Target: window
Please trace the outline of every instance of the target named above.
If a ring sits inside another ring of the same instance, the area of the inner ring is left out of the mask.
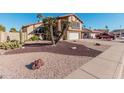
[[[80,23],[76,22],[72,22],[71,25],[72,29],[80,29]]]

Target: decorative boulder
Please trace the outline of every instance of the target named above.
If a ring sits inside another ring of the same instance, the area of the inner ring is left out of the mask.
[[[41,59],[37,59],[39,60],[34,60],[36,61],[32,62],[32,70],[34,70],[38,69],[45,64],[44,63]]]
[[[95,43],[96,46],[100,46],[102,44],[98,43]]]
[[[76,40],[73,40],[73,42],[76,42]]]
[[[76,49],[78,48],[76,47],[71,47],[71,49],[75,50]]]

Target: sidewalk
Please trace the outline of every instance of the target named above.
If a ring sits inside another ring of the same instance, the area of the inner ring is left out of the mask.
[[[97,42],[103,44],[108,44],[112,46],[107,50],[101,54],[97,56],[97,57],[90,61],[86,64],[81,67],[67,76],[66,79],[115,79],[122,75],[122,78],[124,78],[124,70],[123,73],[121,73],[122,67],[122,60],[124,53],[124,44],[122,43],[113,42],[107,41],[101,41],[89,40],[85,40],[85,42]]]

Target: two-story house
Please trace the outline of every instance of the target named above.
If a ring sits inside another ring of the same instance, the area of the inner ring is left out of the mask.
[[[58,28],[60,31],[61,27],[61,20],[66,19],[70,22],[70,26],[69,26],[68,30],[63,37],[64,40],[74,40],[81,39],[82,35],[81,37],[82,31],[82,25],[83,23],[79,17],[74,14],[68,14],[70,15],[60,16],[58,22],[59,20],[59,26],[58,24],[59,28]]]
[[[82,29],[83,21],[81,21],[81,20],[77,15],[73,14],[69,14],[64,16],[59,16],[58,21],[58,30],[61,31],[61,21],[65,19],[67,19],[70,23],[70,25],[67,31],[62,38],[64,40],[77,40],[82,38],[83,33]],[[29,39],[29,38],[33,35],[28,33],[30,33],[36,29],[38,27],[43,25],[42,21],[41,23],[40,21],[39,23],[28,25],[22,27],[22,31],[25,32],[27,32],[28,36],[27,38]],[[40,36],[40,32],[38,33],[32,33],[35,34],[39,34]]]

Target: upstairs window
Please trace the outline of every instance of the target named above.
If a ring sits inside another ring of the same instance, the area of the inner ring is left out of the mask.
[[[72,22],[71,25],[72,29],[80,29],[80,23],[76,22]]]

